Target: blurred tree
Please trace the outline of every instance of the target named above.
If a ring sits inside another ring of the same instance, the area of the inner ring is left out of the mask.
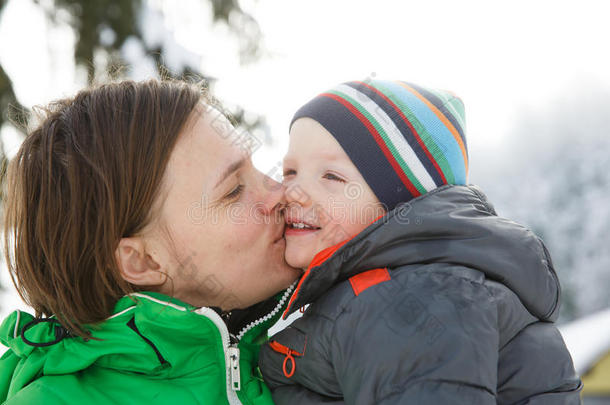
[[[200,71],[200,67],[183,63],[179,69],[167,69],[162,62],[169,50],[165,44],[151,44],[146,42],[140,16],[151,3],[147,0],[33,0],[45,13],[49,21],[58,24],[69,24],[76,34],[74,61],[77,67],[86,69],[89,85],[100,77],[121,78],[125,73],[124,66],[129,67],[122,57],[121,50],[128,39],[135,38],[141,45],[146,55],[154,61],[159,76],[165,77],[184,78],[191,80],[205,80],[212,84],[214,79]],[[199,0],[209,3],[212,9],[212,23],[226,23],[239,44],[239,57],[242,64],[251,62],[259,58],[261,54],[260,40],[261,36],[260,28],[255,19],[241,8],[238,0]],[[19,101],[14,92],[11,79],[0,63],[0,130],[7,121],[17,122],[17,130],[23,131],[27,123],[29,112]],[[267,132],[264,117],[249,113],[237,105],[231,105],[228,111],[235,125],[242,130]],[[0,137],[0,184],[3,183],[7,160],[3,143]],[[0,0],[0,15],[3,10],[9,0]],[[101,62],[95,56],[100,54],[105,55]],[[265,141],[269,140],[268,133],[264,133]]]
[[[87,68],[89,82],[91,83],[99,72],[95,70],[100,68],[93,63],[95,53],[100,50],[107,52],[110,56],[111,63],[101,69],[113,69],[112,62],[121,61],[120,52],[121,48],[129,37],[133,36],[140,41],[150,55],[160,57],[167,51],[162,48],[154,48],[144,40],[142,29],[138,20],[142,9],[147,4],[146,0],[128,0],[124,1],[108,0],[54,0],[50,1],[33,0],[45,10],[50,20],[55,21],[59,15],[58,9],[66,11],[69,15],[68,21],[77,34],[77,40],[75,48],[75,60],[76,64]],[[259,26],[255,19],[241,8],[237,0],[200,0],[211,4],[214,22],[225,22],[236,35],[240,45],[240,60],[244,63],[257,59],[261,53],[260,44],[261,34]],[[198,67],[190,66],[185,66],[182,71],[170,72],[175,76],[182,76],[188,74],[204,75],[198,71]],[[159,72],[162,67],[158,64]]]
[[[544,240],[550,251],[562,285],[562,303],[559,321],[564,322],[610,307],[610,251],[607,247],[608,231],[610,227],[610,170],[610,140],[608,136],[610,95],[610,89],[594,81],[583,80],[559,94],[548,103],[522,111],[505,141],[499,148],[477,156],[480,171],[471,176],[475,183],[483,187],[501,215],[526,225]]]
[[[18,101],[13,90],[12,83],[10,79],[0,64],[0,127],[1,129],[9,115],[18,122],[24,122],[26,119],[26,110]],[[4,148],[1,137],[0,139],[0,185],[3,181],[7,162]],[[4,6],[5,1],[1,1],[0,6]],[[0,204],[2,201],[2,193],[0,193]]]
[[[55,22],[60,14],[57,10],[65,10],[68,14],[68,22],[75,31],[77,38],[75,46],[75,64],[86,69],[88,82],[92,83],[96,77],[108,74],[112,77],[120,76],[122,72],[121,68],[125,63],[121,56],[121,50],[128,38],[133,37],[141,44],[148,56],[154,59],[158,72],[163,75],[177,78],[204,79],[213,83],[213,78],[200,71],[198,66],[183,65],[178,69],[168,70],[162,63],[168,52],[164,44],[147,43],[140,20],[142,9],[150,4],[145,0],[127,0],[123,1],[109,0],[34,0],[34,2],[44,9],[49,19]],[[226,23],[239,42],[239,54],[242,64],[254,61],[260,57],[261,53],[260,41],[262,36],[259,26],[255,19],[241,8],[238,0],[199,0],[211,4],[213,21]],[[239,124],[251,130],[264,123],[263,117],[257,117],[250,122],[243,121],[244,111],[240,107],[234,106],[232,113]],[[107,55],[106,64],[95,63],[95,54],[101,51]]]
[[[147,0],[34,0],[35,4],[42,8],[50,21],[57,23],[59,19],[69,24],[76,32],[75,57],[75,64],[86,69],[88,82],[92,83],[96,78],[106,74],[112,77],[120,76],[123,72],[121,68],[125,63],[121,56],[121,49],[128,38],[132,37],[139,41],[145,50],[147,55],[154,59],[158,72],[173,77],[187,77],[193,79],[205,79],[212,82],[213,78],[200,71],[198,66],[183,65],[179,70],[168,70],[161,64],[168,50],[162,45],[146,43],[139,20],[142,9],[147,4]],[[239,43],[240,62],[247,63],[255,60],[261,56],[260,38],[261,32],[256,20],[241,8],[238,0],[200,0],[211,5],[214,22],[225,22],[235,35]],[[3,114],[0,118],[0,127],[6,120],[10,105],[18,121],[22,121],[26,116],[25,110],[15,96],[10,78],[0,64],[0,108]],[[251,130],[264,123],[263,117],[256,117],[248,122],[244,120],[244,110],[236,106],[232,112],[236,120]],[[94,63],[94,56],[101,51],[107,55],[105,64]],[[0,14],[8,1],[0,0]]]
[[[199,66],[184,64],[178,69],[169,70],[162,63],[168,51],[163,44],[150,44],[146,42],[140,20],[141,12],[148,2],[144,0],[33,0],[43,10],[50,21],[56,23],[68,23],[76,33],[74,61],[77,66],[86,69],[88,84],[93,83],[96,78],[105,76],[120,77],[125,73],[122,67],[126,65],[121,55],[121,50],[128,38],[135,38],[142,46],[147,56],[154,60],[158,73],[163,77],[186,78],[193,80],[205,80],[213,84],[214,79],[199,70]],[[256,20],[241,8],[238,0],[199,0],[209,3],[212,9],[213,22],[222,22],[227,24],[239,43],[240,62],[247,63],[255,60],[261,56],[260,38],[261,32]],[[25,125],[17,125],[20,131],[27,124],[28,111],[18,100],[13,90],[11,79],[0,64],[0,129],[9,119]],[[251,131],[265,126],[264,117],[253,114],[247,114],[240,106],[231,106],[230,110],[234,123],[244,129]],[[5,152],[0,139],[0,166],[5,167]],[[105,57],[103,62],[96,61],[95,55],[101,52]],[[8,0],[0,0],[0,14],[8,2]]]

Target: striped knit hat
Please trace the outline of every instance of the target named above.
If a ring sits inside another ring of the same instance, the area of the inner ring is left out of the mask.
[[[319,95],[300,108],[295,114],[290,125],[300,118],[309,117],[318,122],[335,137],[360,172],[379,200],[391,211],[397,205],[446,184],[467,184],[468,156],[465,133],[464,107],[462,101],[452,93],[424,88],[416,85],[399,81],[368,80],[347,82]]]

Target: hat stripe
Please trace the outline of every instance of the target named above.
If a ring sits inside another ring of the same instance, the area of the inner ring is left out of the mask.
[[[365,108],[352,97],[349,95],[340,91],[336,88],[328,92],[340,97],[352,105],[362,116],[368,123],[372,127],[375,129],[380,141],[384,143],[384,145],[391,154],[398,167],[396,169],[405,174],[409,181],[421,195],[422,194],[428,191],[427,190],[404,160],[394,144],[388,136],[386,131],[376,118],[371,115],[371,111]],[[360,95],[362,98],[364,95]]]
[[[446,184],[453,184],[455,181],[455,176],[449,158],[446,153],[450,146],[446,146],[446,142],[453,142],[449,133],[445,131],[445,136],[436,132],[430,132],[428,129],[430,125],[426,126],[416,115],[416,110],[408,102],[409,97],[413,103],[418,103],[422,108],[426,108],[410,93],[394,82],[382,81],[374,81],[373,84],[376,89],[383,93],[388,95],[397,106],[401,109],[413,126],[421,138],[432,157],[441,169],[446,179]],[[439,126],[443,128],[445,127],[437,121],[437,127],[431,130],[438,130]]]
[[[402,169],[385,143],[378,131],[364,115],[361,111],[356,108],[353,104],[342,97],[331,92],[321,94],[321,96],[330,98],[339,102],[351,112],[367,129],[374,139],[403,184],[410,193],[412,198],[416,197],[422,194],[415,186]],[[374,186],[376,183],[369,183],[369,186]]]
[[[381,84],[394,94],[418,120],[435,141],[437,148],[429,147],[432,153],[440,164],[442,157],[448,162],[448,166],[451,168],[450,173],[444,171],[450,184],[462,184],[465,177],[465,167],[462,154],[458,142],[439,116],[444,117],[435,106],[414,90],[396,81],[382,81]],[[458,134],[456,139],[461,140]]]
[[[443,95],[442,92],[424,88],[414,84],[403,82],[416,90],[436,106],[453,125],[459,134],[462,140],[467,158],[469,161],[468,151],[465,134],[465,124],[463,120],[463,110],[461,113],[456,110],[454,102],[459,102],[463,106],[461,99],[453,95]]]
[[[460,159],[453,153],[448,156],[454,170],[457,184],[464,184],[466,180],[466,174],[468,171],[468,159],[465,146],[461,136],[455,127],[437,107],[411,86],[403,82],[397,82],[397,84],[403,87],[412,94],[428,108],[423,107],[421,110],[425,115],[429,115],[430,123],[433,125],[439,125],[438,121],[440,121],[440,125],[445,126],[444,131],[439,130],[440,133],[448,131],[453,138],[457,142],[462,155]],[[435,120],[432,118],[433,114],[437,119]]]
[[[415,89],[425,96],[436,105],[455,126],[463,140],[465,143],[465,137],[464,133],[465,127],[465,123],[463,119],[463,112],[458,112],[455,107],[453,102],[456,101],[462,103],[460,98],[450,93],[445,94],[439,91],[432,89],[423,89],[413,84],[409,84]],[[434,100],[435,96],[441,100],[440,107]],[[447,108],[448,112],[443,111],[443,108]],[[452,121],[454,118],[455,122]],[[466,150],[468,152],[467,147]]]
[[[411,116],[408,119],[403,112],[404,106],[397,100],[392,100],[392,93],[388,91],[388,95],[371,85],[365,82],[355,81],[355,82],[346,83],[366,94],[376,102],[388,115],[412,148],[421,162],[424,166],[435,182],[436,186],[440,186],[448,183],[443,171],[418,132],[415,127],[419,127],[423,135],[429,138],[428,142],[434,144],[433,140],[423,127],[408,110],[404,111]],[[442,159],[446,170],[451,170],[446,160]],[[415,121],[412,124],[411,120]]]
[[[353,104],[368,117],[380,132],[397,161],[410,178],[413,177],[414,183],[422,193],[435,189],[437,185],[411,147],[393,121],[379,105],[372,100],[365,94],[356,89],[345,84],[341,84],[332,90],[345,98]]]

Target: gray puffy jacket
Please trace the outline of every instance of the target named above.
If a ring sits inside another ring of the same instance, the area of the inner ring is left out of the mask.
[[[311,302],[304,316],[273,337],[261,351],[259,365],[277,404],[580,404],[581,383],[562,338],[553,323],[558,315],[560,288],[549,254],[541,240],[529,230],[512,221],[500,217],[477,186],[449,186],[436,189],[394,210],[345,243],[326,250],[317,256],[303,276],[291,299],[286,315]]]

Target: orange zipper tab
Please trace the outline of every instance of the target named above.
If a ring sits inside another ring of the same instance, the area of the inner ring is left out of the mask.
[[[284,359],[282,368],[284,374],[287,378],[291,378],[294,374],[296,367],[295,361],[293,356],[299,357],[304,355],[296,351],[283,345],[278,342],[274,341],[270,341],[269,345],[273,350],[286,356]],[[288,362],[290,362],[290,371],[287,371]]]

